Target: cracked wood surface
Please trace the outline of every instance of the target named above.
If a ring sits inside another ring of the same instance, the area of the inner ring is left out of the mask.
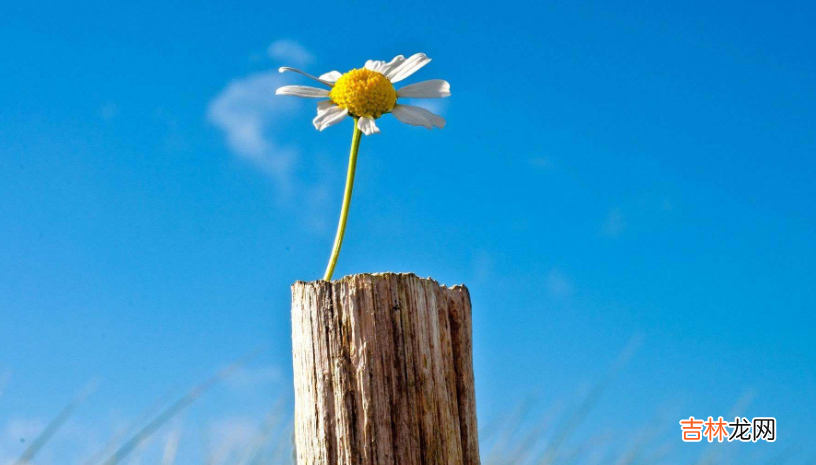
[[[445,287],[433,280],[420,278],[413,274],[354,274],[335,281],[296,282],[292,287],[292,332],[295,394],[295,436],[298,465],[479,465],[472,349],[471,306],[468,290],[463,286]]]

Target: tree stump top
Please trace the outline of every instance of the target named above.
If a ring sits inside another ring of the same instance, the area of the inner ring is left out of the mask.
[[[330,281],[320,280],[307,281],[299,280],[295,281],[292,286],[293,288],[298,285],[326,283],[336,283],[369,278],[372,280],[383,278],[416,279],[429,282],[443,288],[452,289],[457,289],[461,288],[467,290],[466,284],[457,284],[449,286],[440,283],[432,277],[422,277],[412,272],[375,272],[373,273],[362,273],[347,275]]]

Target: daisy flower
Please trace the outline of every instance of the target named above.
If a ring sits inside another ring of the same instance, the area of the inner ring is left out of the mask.
[[[401,98],[441,98],[450,96],[450,86],[447,81],[436,79],[424,81],[406,86],[396,90],[393,85],[412,75],[431,61],[424,53],[418,53],[406,59],[400,54],[389,62],[368,60],[363,68],[355,69],[343,74],[337,71],[332,71],[316,77],[297,69],[286,67],[279,68],[280,73],[288,71],[299,73],[329,87],[328,89],[306,86],[284,86],[277,89],[276,95],[289,95],[307,98],[328,99],[318,103],[316,116],[313,121],[314,127],[320,131],[338,123],[348,116],[355,118],[356,127],[366,135],[380,132],[374,121],[389,112],[401,122],[430,129],[434,127],[441,128],[446,124],[444,118],[420,107],[396,103]]]
[[[332,71],[316,77],[297,69],[283,66],[278,70],[282,73],[288,71],[301,74],[324,85],[330,89],[305,86],[283,86],[276,90],[276,95],[289,95],[307,98],[326,99],[318,103],[316,116],[312,122],[319,131],[338,123],[348,115],[355,119],[346,183],[337,232],[324,279],[330,281],[334,271],[342,244],[350,206],[361,134],[369,135],[380,131],[374,121],[389,112],[401,122],[430,129],[444,127],[445,119],[421,107],[396,103],[399,98],[441,98],[450,96],[450,84],[446,81],[437,79],[424,81],[395,90],[394,84],[410,76],[431,61],[424,53],[418,53],[406,59],[401,54],[389,62],[368,60],[363,68],[351,70],[344,74],[337,71]]]

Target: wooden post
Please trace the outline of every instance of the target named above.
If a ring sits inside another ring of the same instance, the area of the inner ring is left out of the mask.
[[[295,394],[295,437],[298,465],[479,465],[479,458],[472,358],[471,305],[468,290],[463,286],[445,287],[430,279],[422,279],[413,274],[384,273],[352,275],[335,281],[296,282],[292,287],[292,326]]]

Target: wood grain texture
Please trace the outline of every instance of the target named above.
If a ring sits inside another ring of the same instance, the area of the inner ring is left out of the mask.
[[[479,460],[472,351],[471,302],[465,286],[444,287],[433,280],[420,278],[413,274],[354,274],[335,281],[296,282],[292,287],[292,328],[295,395],[295,436],[298,465],[479,465]]]

